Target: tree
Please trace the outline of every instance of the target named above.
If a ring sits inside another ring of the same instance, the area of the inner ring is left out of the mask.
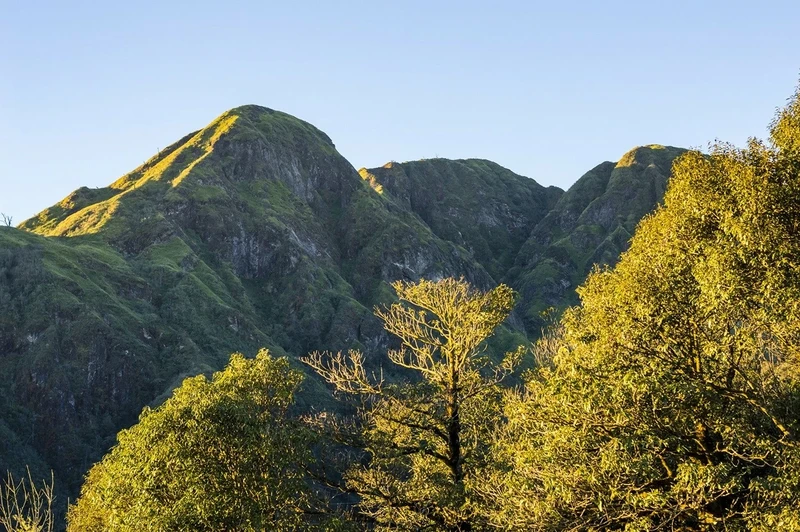
[[[494,506],[492,519],[499,528],[514,530],[800,530],[800,286],[800,101],[797,94],[772,125],[770,145],[752,140],[745,150],[717,144],[708,156],[692,151],[676,162],[662,208],[639,224],[630,248],[613,270],[596,270],[579,291],[582,303],[569,311],[546,343],[549,363],[529,375],[524,393],[511,395],[506,410],[510,422],[494,452],[499,468],[485,483]]]
[[[145,409],[137,425],[119,433],[117,445],[89,472],[76,505],[69,509],[68,530],[80,531],[189,530],[235,530],[248,531],[321,529],[322,525],[311,520],[306,512],[313,509],[303,471],[308,455],[309,443],[304,433],[287,413],[302,377],[284,358],[274,358],[264,349],[251,361],[238,354],[232,355],[228,366],[208,380],[203,375],[187,379],[163,405],[153,410]]]
[[[54,498],[53,487],[55,483],[51,472],[50,482],[42,481],[41,487],[37,486],[28,468],[27,477],[17,481],[9,471],[5,482],[0,487],[0,530],[7,532],[52,532],[54,528],[54,521],[52,505]]]
[[[12,226],[13,217],[4,213],[0,213],[0,223],[8,227]]]
[[[399,338],[402,347],[388,352],[390,362],[409,371],[414,379],[405,383],[388,383],[367,373],[361,352],[352,351],[347,354],[316,353],[303,360],[345,396],[361,397],[360,414],[361,422],[357,440],[342,440],[366,451],[367,463],[357,463],[346,471],[339,489],[362,497],[357,513],[374,521],[379,527],[409,529],[476,530],[479,526],[474,483],[486,459],[485,452],[499,414],[499,383],[511,372],[522,351],[509,353],[501,364],[496,364],[483,355],[484,342],[508,316],[514,304],[515,293],[504,284],[487,292],[476,290],[463,280],[445,279],[439,281],[397,282],[393,284],[400,302],[376,311],[386,330]]]

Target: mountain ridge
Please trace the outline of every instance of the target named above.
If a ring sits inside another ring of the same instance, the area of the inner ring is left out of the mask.
[[[388,283],[398,279],[461,277],[483,288],[505,281],[521,293],[519,309],[493,339],[490,355],[537,336],[540,310],[569,303],[569,291],[588,272],[587,260],[611,261],[626,246],[629,227],[659,202],[665,165],[680,154],[672,149],[639,148],[623,163],[603,163],[567,191],[541,185],[490,161],[479,159],[413,161],[357,171],[337,150],[329,137],[309,123],[265,107],[246,105],[226,111],[204,128],[190,133],[103,189],[80,188],[19,226],[0,230],[0,303],[15,310],[0,317],[0,374],[7,384],[0,389],[0,430],[16,443],[14,453],[0,453],[0,467],[18,471],[27,462],[41,470],[52,467],[73,495],[85,470],[112,444],[117,430],[132,423],[144,405],[156,403],[186,376],[219,369],[233,350],[253,355],[261,346],[293,358],[315,349],[362,349],[375,369],[381,367],[385,350],[393,344],[370,309],[394,299]],[[307,409],[326,401],[326,391],[311,378],[300,401]],[[575,254],[576,241],[594,244],[591,253]]]

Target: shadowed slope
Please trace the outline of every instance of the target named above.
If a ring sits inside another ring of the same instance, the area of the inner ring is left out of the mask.
[[[496,281],[500,280],[513,263],[519,249],[535,225],[549,212],[564,191],[555,187],[544,188],[533,180],[516,174],[491,161],[476,159],[458,160],[430,159],[401,163],[388,163],[382,167],[367,170],[362,168],[359,173],[375,189],[392,195],[402,207],[416,213],[439,237],[456,243],[470,250]]]
[[[551,212],[538,223],[521,249],[512,268],[507,275],[506,281],[519,290],[522,296],[521,309],[529,332],[536,333],[543,323],[540,313],[550,307],[560,308],[577,302],[575,288],[581,284],[595,264],[614,264],[622,251],[626,250],[634,229],[642,217],[653,210],[662,199],[673,161],[687,151],[680,148],[651,145],[636,148],[628,152],[616,163],[604,162],[582,176],[559,200]]]
[[[74,491],[83,472],[109,447],[118,429],[131,423],[144,404],[158,401],[185,376],[218,369],[235,349],[249,354],[264,346],[296,355],[323,348],[361,348],[374,356],[384,350],[388,340],[371,311],[372,305],[392,298],[385,282],[401,278],[463,276],[481,287],[492,284],[491,278],[463,247],[438,238],[420,218],[376,193],[337,151],[325,133],[289,115],[256,106],[243,106],[225,113],[204,129],[187,136],[104,189],[80,189],[19,227],[0,231],[0,299],[8,309],[0,322],[0,374],[4,379],[3,394],[16,413],[4,414],[2,430],[12,433],[22,446],[55,469],[60,481]],[[302,400],[307,405],[327,399],[312,381]],[[3,464],[19,471],[22,456]]]

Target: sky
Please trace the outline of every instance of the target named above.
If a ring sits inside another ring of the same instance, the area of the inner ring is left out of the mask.
[[[800,74],[800,1],[555,2],[521,1],[265,1],[57,2],[0,0],[0,210],[18,223],[57,202],[79,186],[104,187],[187,133],[201,128],[230,107],[253,103],[288,112],[323,129],[355,168],[430,157],[487,158],[541,183],[567,188],[585,172],[605,160],[617,160],[634,146],[655,143],[705,149],[715,138],[741,145],[751,136],[764,137],[773,114],[795,90]]]

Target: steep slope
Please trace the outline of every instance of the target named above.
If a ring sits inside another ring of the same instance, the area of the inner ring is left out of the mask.
[[[392,300],[390,280],[461,276],[484,289],[504,280],[521,290],[528,330],[536,332],[537,312],[548,305],[562,305],[594,261],[611,262],[627,244],[627,236],[640,217],[653,208],[660,197],[672,159],[680,150],[648,148],[635,150],[618,164],[604,163],[565,193],[555,187],[545,188],[489,161],[439,159],[398,164],[357,172],[320,130],[289,115],[255,105],[230,110],[201,130],[191,133],[104,189],[82,188],[15,229],[0,228],[0,359],[0,467],[18,471],[27,463],[42,473],[52,467],[65,491],[74,495],[84,472],[113,442],[117,430],[132,423],[143,406],[158,403],[184,376],[219,369],[233,350],[253,354],[261,346],[296,357],[316,349],[363,348],[373,369],[391,342],[372,313],[372,306]],[[500,330],[492,348],[498,351],[525,340],[519,318]],[[320,383],[309,379],[301,399],[307,409],[328,399]]]
[[[200,373],[220,366],[225,352],[238,349],[250,350],[259,344],[279,347],[251,321],[252,310],[240,289],[230,289],[198,257],[174,241],[162,247],[146,264],[126,261],[120,253],[102,242],[75,238],[70,240],[46,238],[6,227],[0,231],[0,302],[4,311],[0,320],[0,374],[3,378],[0,419],[19,441],[7,452],[0,453],[0,467],[20,471],[24,455],[34,455],[56,469],[61,483],[74,483],[96,458],[98,450],[110,446],[116,429],[134,421],[140,409],[178,381],[178,376]]]
[[[577,302],[575,288],[581,284],[595,264],[613,265],[622,251],[626,250],[630,239],[639,220],[653,209],[662,199],[674,160],[687,150],[650,144],[627,152],[617,163],[604,162],[582,176],[559,200],[555,206],[535,227],[516,258],[514,266],[504,279],[520,291],[522,300],[519,306],[529,333],[535,334],[544,323],[541,313],[550,307],[561,308]]]
[[[478,286],[490,286],[494,280],[464,247],[438,237],[417,215],[375,191],[337,151],[326,134],[295,118],[263,107],[247,106],[228,111],[204,129],[185,137],[105,189],[81,189],[15,229],[0,232],[0,301],[13,311],[4,313],[0,322],[0,376],[4,378],[3,405],[8,405],[0,431],[9,433],[24,452],[0,455],[0,466],[19,468],[24,459],[54,467],[61,481],[74,491],[87,467],[112,443],[115,432],[132,422],[142,406],[157,401],[187,375],[220,368],[232,350],[254,353],[260,345],[298,356],[314,349],[360,348],[373,355],[382,352],[389,340],[372,314],[373,305],[392,298],[387,281],[462,275]],[[326,400],[309,382],[306,404]]]
[[[241,283],[282,346],[301,352],[311,348],[321,339],[322,323],[334,316],[339,305],[371,305],[379,298],[380,281],[462,273],[478,284],[486,285],[491,281],[465,250],[438,238],[412,213],[399,209],[364,184],[350,164],[337,153],[329,138],[311,125],[285,114],[255,106],[244,106],[225,113],[206,128],[183,139],[109,187],[95,192],[80,189],[57,206],[22,224],[22,229],[49,236],[95,235],[131,260],[146,260],[163,246],[184,246],[208,262],[213,271],[221,270]]]
[[[359,170],[360,175],[374,188],[395,198],[402,207],[415,213],[441,238],[467,248],[492,276],[498,282],[512,265],[521,246],[534,227],[553,207],[564,191],[556,187],[543,187],[533,180],[516,174],[491,161],[475,159],[459,160],[430,159],[401,163],[388,163],[382,167]]]

